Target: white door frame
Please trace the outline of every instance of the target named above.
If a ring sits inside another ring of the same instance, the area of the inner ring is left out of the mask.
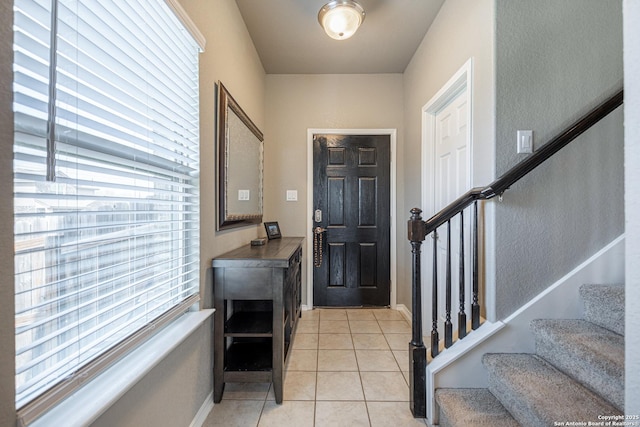
[[[313,239],[312,233],[313,223],[313,170],[313,134],[361,135],[389,135],[390,139],[390,254],[390,306],[395,310],[397,299],[397,273],[396,260],[397,256],[396,219],[396,209],[397,205],[396,198],[396,147],[397,129],[317,129],[307,129],[307,230],[306,235],[307,257],[307,309],[313,308],[313,249],[312,245]]]

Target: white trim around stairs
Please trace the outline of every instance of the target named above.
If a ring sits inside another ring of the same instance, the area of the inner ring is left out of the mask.
[[[500,321],[493,323],[486,321],[480,328],[461,340],[434,359],[427,366],[426,376],[427,400],[427,419],[428,425],[438,425],[438,414],[435,407],[435,389],[445,387],[455,387],[453,386],[445,386],[438,383],[438,375],[441,371],[445,371],[457,362],[459,359],[467,357],[471,354],[475,354],[474,349],[482,345],[485,341],[489,340],[507,325]],[[466,380],[465,376],[469,376],[473,378],[477,378],[479,374],[486,376],[484,368],[479,368],[481,372],[475,371],[476,367],[472,365],[472,371],[465,370],[465,371],[456,370],[455,373],[462,381]],[[476,385],[472,388],[487,387],[487,384],[481,386]],[[486,383],[486,377],[483,381]]]
[[[542,318],[583,318],[583,308],[579,295],[579,288],[584,284],[609,284],[624,283],[624,233],[566,275],[550,286],[503,321],[487,322],[463,340],[459,341],[427,365],[427,422],[431,425],[438,425],[434,394],[436,388],[488,388],[488,377],[481,361],[483,354],[492,352],[525,353],[535,353],[534,338],[529,329],[529,325],[532,320]]]

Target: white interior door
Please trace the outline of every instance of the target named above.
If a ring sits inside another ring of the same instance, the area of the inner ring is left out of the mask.
[[[434,168],[434,213],[436,213],[470,189],[471,185],[469,98],[466,86],[437,112],[434,119],[435,131],[433,148]],[[457,216],[451,220],[450,236],[451,242],[451,317],[454,333],[457,329],[457,314],[459,310],[460,250],[460,217]],[[447,269],[447,227],[445,223],[438,231],[438,279],[439,283],[438,310],[440,338],[444,338],[443,326],[446,318],[446,294],[445,289]],[[470,286],[470,227],[470,217],[467,209],[464,213],[464,264],[465,295],[468,295]],[[465,299],[465,312],[468,312],[468,296]]]
[[[472,140],[473,62],[471,57],[422,108],[423,118],[422,163],[422,204],[425,209],[423,216],[426,220],[470,189],[472,184],[473,156]],[[422,303],[424,308],[423,327],[425,335],[429,335],[432,328],[433,306],[438,309],[437,324],[440,339],[445,339],[444,328],[446,299],[447,224],[438,228],[439,237],[436,243],[438,286],[437,300],[433,301],[432,285],[433,281],[433,243],[432,236],[427,236],[422,254]],[[459,308],[460,234],[460,217],[456,216],[451,222],[451,320],[455,334]],[[471,286],[470,221],[470,207],[464,213],[463,237],[464,241],[464,271],[465,295],[464,310],[470,319],[468,300]]]
[[[470,183],[469,178],[470,174],[468,128],[468,100],[466,87],[450,102],[435,114],[435,180],[434,184],[435,204],[434,208],[436,212],[444,207],[468,190]]]

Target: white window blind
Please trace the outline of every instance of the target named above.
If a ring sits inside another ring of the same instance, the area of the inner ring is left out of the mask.
[[[163,0],[14,0],[14,94],[15,134],[14,151],[16,354],[16,402],[18,409],[65,383],[76,382],[83,369],[115,351],[138,331],[151,327],[167,313],[197,301],[199,286],[199,155],[198,44]]]

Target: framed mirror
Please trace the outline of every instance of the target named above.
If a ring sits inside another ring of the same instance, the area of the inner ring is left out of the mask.
[[[218,83],[217,143],[218,147],[218,230],[255,224],[262,222],[263,204],[263,134],[240,107],[220,81]]]

